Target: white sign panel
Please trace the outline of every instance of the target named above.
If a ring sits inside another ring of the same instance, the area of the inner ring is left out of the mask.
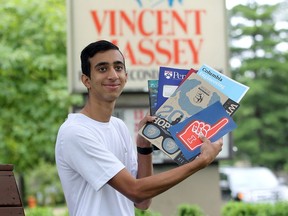
[[[129,78],[124,91],[147,91],[147,79],[158,79],[158,74],[159,66],[164,66],[188,69],[192,68],[197,69],[204,63],[218,70],[227,71],[227,57],[225,4],[225,0],[107,0],[67,0],[68,10],[68,72],[71,92],[81,93],[86,91],[80,80],[81,71],[80,54],[82,49],[90,43],[102,39],[106,39],[118,45],[126,59],[126,65]]]

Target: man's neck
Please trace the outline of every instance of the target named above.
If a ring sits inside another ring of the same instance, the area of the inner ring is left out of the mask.
[[[104,103],[92,103],[88,101],[80,112],[85,115],[97,121],[102,122],[109,122],[111,117],[114,110],[115,102],[108,103],[102,104]]]

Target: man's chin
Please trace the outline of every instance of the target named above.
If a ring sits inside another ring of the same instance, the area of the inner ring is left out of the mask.
[[[122,93],[114,93],[116,94],[111,94],[106,97],[106,100],[109,102],[114,102],[118,99],[121,94]]]

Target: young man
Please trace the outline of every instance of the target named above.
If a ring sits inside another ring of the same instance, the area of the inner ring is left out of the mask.
[[[136,154],[133,141],[125,124],[119,119],[112,116],[116,101],[123,89],[127,80],[127,76],[124,57],[118,47],[107,41],[102,40],[88,45],[81,53],[82,73],[82,81],[88,91],[88,99],[80,113],[69,114],[67,119],[59,129],[55,148],[57,168],[63,188],[70,215],[75,216],[134,216],[134,206],[141,209],[147,209],[150,205],[152,198],[174,186],[201,169],[210,164],[221,150],[222,146],[221,140],[212,144],[204,137],[200,156],[192,162],[153,176],[152,157],[152,147],[150,143],[140,136],[136,138],[138,154]],[[139,124],[139,129],[147,122],[153,121],[155,117],[147,115]]]

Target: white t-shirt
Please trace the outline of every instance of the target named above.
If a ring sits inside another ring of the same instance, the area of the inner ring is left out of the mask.
[[[62,125],[59,130],[55,147],[56,161],[58,172],[62,185],[70,215],[75,216],[130,216],[135,215],[134,210],[134,203],[106,183],[120,171],[125,167],[135,178],[137,171],[137,160],[134,145],[128,129],[122,120],[112,117],[108,123],[98,122],[80,113],[75,114],[69,114],[67,119]]]

